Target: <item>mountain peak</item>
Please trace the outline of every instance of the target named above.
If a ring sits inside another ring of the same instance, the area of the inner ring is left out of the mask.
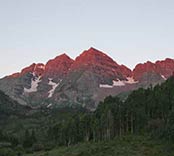
[[[45,69],[45,65],[42,63],[36,63],[38,64],[34,63],[30,65],[30,66],[23,69],[22,68],[21,75],[23,75],[30,72],[31,73],[35,73],[37,75],[42,75]]]
[[[48,61],[45,67],[45,75],[46,77],[57,78],[61,78],[65,76],[63,75],[66,75],[69,69],[74,61],[75,60],[71,59],[68,55],[64,53],[65,54],[62,54],[56,57],[55,58]]]
[[[77,66],[75,67],[80,66],[87,65],[91,66],[92,65],[103,64],[107,62],[115,63],[111,58],[102,52],[92,47],[90,48],[89,49],[82,52],[75,60],[75,62],[73,66]]]
[[[167,78],[171,76],[174,71],[174,60],[169,58],[164,59],[166,60],[159,60],[154,63],[153,63],[149,61],[148,61],[145,63],[136,65],[136,66],[133,71],[133,75],[136,80],[140,80],[145,73],[155,73],[162,76],[163,77]]]
[[[100,51],[96,49],[97,48],[91,47],[86,51],[92,51],[90,52],[95,51]]]
[[[31,65],[22,69],[21,72],[15,73],[9,76],[11,78],[17,78],[24,75],[28,73],[34,73],[39,76],[42,75],[45,69],[45,65],[43,63],[39,63],[35,64],[37,63],[32,63]]]
[[[48,61],[49,62],[50,61],[52,61],[55,60],[53,61],[58,60],[64,60],[62,61],[67,60],[73,60],[65,53],[62,54],[57,56],[53,59]]]
[[[96,49],[92,47],[90,48],[89,49],[82,52],[76,59],[76,61],[81,61],[82,65],[83,63],[87,64],[85,63],[93,64],[103,61],[107,61],[105,60],[109,61],[114,62],[114,60],[101,51]]]
[[[90,71],[99,75],[100,75],[101,78],[107,78],[105,77],[112,79],[112,78],[115,79],[117,78],[124,79],[127,77],[125,76],[130,76],[131,74],[131,70],[124,66],[121,66],[116,63],[112,58],[108,56],[104,53],[103,52],[92,47],[87,50],[83,51],[75,60],[71,68],[71,70],[76,70],[80,69],[81,70],[85,70]],[[123,72],[121,71],[122,69],[123,71]]]
[[[84,51],[81,55],[97,55],[108,56],[106,54],[99,50],[95,48],[92,47],[90,48],[89,49]]]

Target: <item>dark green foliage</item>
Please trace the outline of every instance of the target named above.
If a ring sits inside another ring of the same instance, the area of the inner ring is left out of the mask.
[[[26,129],[23,143],[23,147],[25,148],[29,148],[32,147],[33,144],[36,143],[36,139],[35,132],[33,129],[31,133],[27,130]]]
[[[46,152],[43,151],[32,154],[26,155],[24,156],[174,156],[174,149],[172,145],[170,145],[158,140],[159,141],[153,140],[151,139],[146,136],[124,136],[122,137],[117,138],[110,140],[112,141],[91,142],[81,143],[73,146],[67,147],[59,147],[50,151],[46,151]]]
[[[18,113],[13,110],[9,109],[10,113],[8,111],[8,106],[11,107],[10,101],[8,101],[7,108],[1,103],[2,106],[0,110],[4,115],[10,114],[6,120],[3,120],[5,124],[0,124],[0,142],[6,142],[11,144],[11,148],[14,149],[19,146],[22,146],[28,152],[44,150],[49,150],[58,146],[69,146],[77,144],[81,142],[95,142],[108,141],[128,135],[143,135],[145,134],[153,138],[158,139],[166,140],[170,142],[174,142],[174,77],[171,77],[163,84],[145,89],[141,88],[129,94],[129,96],[123,101],[119,98],[110,96],[105,98],[104,102],[100,102],[97,108],[94,112],[89,112],[81,108],[62,108],[51,110],[43,108],[34,112],[27,111],[32,115]],[[21,106],[18,110],[27,110]],[[9,99],[2,101],[5,102]],[[2,98],[7,98],[6,96]],[[15,106],[15,108],[19,106]]]
[[[3,156],[16,156],[16,154],[12,149],[8,148],[1,148],[0,151],[0,155]]]
[[[141,88],[137,90],[132,92],[124,102],[123,102],[117,97],[108,96],[104,101],[99,104],[95,112],[91,113],[84,113],[76,115],[72,119],[61,122],[50,128],[47,135],[50,135],[51,130],[52,138],[53,140],[56,135],[55,140],[58,145],[68,145],[75,144],[79,142],[89,141],[93,141],[110,140],[117,136],[121,136],[129,134],[140,134],[147,133],[154,137],[161,138],[169,139],[170,141],[174,141],[174,114],[173,110],[174,104],[174,78],[170,77],[165,83],[146,89]]]

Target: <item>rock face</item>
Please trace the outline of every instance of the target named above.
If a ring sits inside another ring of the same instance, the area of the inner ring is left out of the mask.
[[[88,49],[90,50],[85,51],[79,56],[76,58],[69,71],[65,79],[63,80],[53,96],[53,100],[61,102],[64,104],[68,104],[70,100],[72,104],[81,105],[88,107],[89,108],[97,107],[96,106],[100,100],[101,96],[99,94],[100,88],[100,84],[106,84],[113,85],[113,80],[118,81],[116,80],[121,80],[126,81],[128,76],[132,75],[131,74],[131,70],[124,66],[119,65],[113,60],[105,54],[104,53],[93,48]],[[103,97],[107,96],[107,92],[101,95],[103,100]]]
[[[35,64],[34,62],[33,64],[28,67],[27,67],[23,69],[22,70],[20,73],[15,73],[9,76],[9,77],[14,78],[18,78],[28,73],[35,73],[37,75],[42,75],[44,71],[45,67],[45,65],[41,63]]]
[[[41,106],[52,107],[77,106],[82,106],[92,110],[95,109],[99,101],[100,101],[109,95],[116,95],[120,93],[130,91],[136,89],[140,87],[147,87],[151,84],[154,85],[160,83],[164,81],[174,73],[174,60],[169,58],[165,60],[153,63],[149,61],[143,64],[138,64],[132,72],[127,66],[117,64],[115,61],[104,53],[94,48],[89,48],[91,49],[85,51],[81,54],[74,60],[65,54],[60,55],[53,59],[48,61],[45,65],[41,63],[36,64],[34,63],[28,67],[24,68],[21,72],[13,74],[4,78],[0,80],[0,90],[2,90],[11,97],[16,100],[20,103],[24,105],[31,105],[37,107]]]
[[[75,60],[73,60],[68,56],[65,54],[63,54],[59,56],[54,59],[48,61],[45,66],[44,77],[55,79],[63,79],[67,74],[70,68],[74,61]]]
[[[141,78],[142,78],[144,74],[153,73],[159,75],[164,79],[165,79],[169,78],[172,74],[174,70],[174,60],[172,59],[166,58],[168,59],[166,59],[162,61],[158,61],[154,63],[150,62],[149,61],[143,64],[138,64],[133,71],[133,76],[135,80],[141,80]]]
[[[157,61],[156,63],[159,73],[165,77],[168,78],[171,76],[174,71],[174,60],[172,59],[166,58],[168,59],[166,59],[163,61]]]
[[[71,68],[71,71],[83,70],[95,73],[96,74],[100,75],[99,79],[101,79],[100,83],[105,83],[107,79],[111,79],[111,80],[115,79],[119,78],[117,79],[125,80],[127,75],[131,75],[131,70],[124,66],[122,66],[118,65],[115,61],[102,52],[97,50],[93,48],[88,49],[90,50],[85,51],[78,57],[76,59],[74,63]]]

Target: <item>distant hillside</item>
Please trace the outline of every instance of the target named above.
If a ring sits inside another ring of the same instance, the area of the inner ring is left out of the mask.
[[[4,92],[0,91],[0,114],[1,118],[3,116],[18,115],[24,115],[26,111],[27,112],[29,110],[31,109],[27,106],[23,106],[18,103],[18,102],[12,99],[7,95]]]

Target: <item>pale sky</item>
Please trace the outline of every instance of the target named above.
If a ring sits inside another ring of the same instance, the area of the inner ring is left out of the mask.
[[[93,47],[104,52],[113,58],[117,63],[125,65],[132,69],[138,62],[154,61],[166,58],[174,58],[174,0],[0,0],[0,77],[19,71],[23,68],[33,63],[43,62],[44,63],[48,60],[66,52],[70,57],[74,58],[80,54],[83,50]]]

